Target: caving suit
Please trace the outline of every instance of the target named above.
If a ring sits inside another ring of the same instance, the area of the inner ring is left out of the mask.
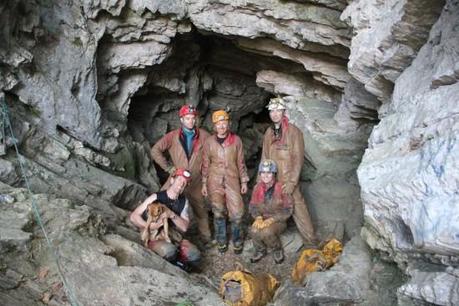
[[[228,215],[231,225],[233,244],[241,243],[242,238],[241,227],[241,222],[244,212],[244,205],[241,193],[241,184],[249,181],[243,153],[242,141],[236,134],[230,133],[220,145],[215,134],[206,139],[203,151],[202,174],[202,183],[206,184],[214,216],[214,224],[217,242],[222,243],[226,243],[226,215]]]
[[[188,169],[191,173],[191,181],[184,190],[184,195],[189,199],[200,234],[205,241],[211,241],[211,235],[208,217],[208,213],[203,196],[201,192],[202,186],[201,172],[202,158],[202,151],[205,140],[209,137],[209,133],[202,129],[195,128],[191,131],[195,133],[191,137],[191,144],[186,138],[190,136],[186,134],[191,132],[183,128],[179,128],[170,132],[160,139],[151,149],[151,155],[153,159],[163,170],[167,171],[170,165],[164,154],[167,151],[174,167]],[[163,187],[163,190],[170,185],[170,177]]]
[[[271,159],[275,161],[278,167],[277,180],[282,184],[288,184],[293,191],[292,195],[294,203],[293,213],[293,217],[299,232],[305,243],[314,242],[315,238],[312,222],[304,199],[300,189],[299,182],[302,167],[304,160],[304,141],[302,132],[294,125],[288,122],[287,116],[284,116],[281,123],[280,130],[274,130],[273,126],[269,127],[265,133],[263,143],[262,156],[262,160]]]
[[[256,218],[260,216],[264,219],[272,218],[275,222],[262,229],[257,229],[251,228],[250,232],[255,248],[259,251],[264,251],[267,247],[276,250],[281,248],[280,234],[287,228],[286,220],[292,215],[293,209],[293,200],[291,195],[282,193],[282,184],[277,182],[269,188],[267,186],[264,182],[258,182],[254,188],[249,206],[249,211],[253,218]]]

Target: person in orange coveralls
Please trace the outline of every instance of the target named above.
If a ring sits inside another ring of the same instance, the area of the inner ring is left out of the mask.
[[[190,169],[192,179],[185,189],[184,194],[189,200],[194,214],[194,219],[196,220],[201,237],[204,243],[209,243],[211,240],[211,234],[208,213],[201,190],[202,188],[201,180],[202,150],[205,140],[210,135],[204,130],[196,127],[196,121],[198,114],[196,108],[192,105],[185,105],[180,108],[179,113],[181,127],[168,133],[157,142],[151,149],[151,155],[154,161],[164,170],[173,175],[176,168]],[[171,162],[166,159],[165,152],[169,154]],[[162,188],[166,188],[170,183],[170,178]]]
[[[292,215],[293,207],[293,200],[290,194],[286,194],[282,192],[282,183],[276,182],[277,164],[272,160],[262,160],[259,166],[258,171],[260,178],[259,182],[254,187],[249,207],[249,212],[255,220],[251,227],[250,232],[255,248],[255,254],[250,258],[251,262],[257,262],[266,255],[267,247],[272,249],[275,263],[281,263],[284,258],[283,251],[280,239],[280,235],[287,227],[287,219]]]
[[[220,110],[214,112],[212,116],[212,121],[214,125],[215,134],[208,138],[205,143],[203,151],[202,174],[202,194],[209,197],[214,217],[214,224],[215,236],[219,252],[223,253],[227,251],[226,215],[228,215],[231,225],[231,231],[234,254],[241,254],[243,247],[243,237],[241,223],[244,212],[244,204],[241,194],[247,193],[247,183],[249,179],[244,159],[243,149],[241,139],[229,130],[229,115],[226,111]]]
[[[304,198],[300,190],[299,181],[304,159],[304,141],[302,131],[289,122],[285,112],[286,108],[285,101],[281,98],[272,98],[267,106],[273,125],[268,128],[264,136],[262,154],[262,160],[269,159],[276,161],[278,170],[277,177],[278,181],[282,183],[282,192],[286,194],[292,195],[294,203],[293,218],[296,224],[297,228],[305,243],[309,243],[316,244],[316,240],[312,223]]]

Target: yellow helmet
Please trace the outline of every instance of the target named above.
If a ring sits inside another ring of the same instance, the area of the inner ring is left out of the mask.
[[[220,121],[224,120],[228,120],[230,119],[229,115],[226,111],[222,110],[217,110],[219,111],[215,111],[212,115],[212,121],[214,124]]]

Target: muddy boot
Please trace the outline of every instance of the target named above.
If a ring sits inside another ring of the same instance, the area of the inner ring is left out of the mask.
[[[253,255],[250,259],[251,264],[252,263],[255,263],[262,259],[266,254],[266,249],[256,249],[254,254]]]
[[[232,222],[231,225],[231,230],[233,246],[233,250],[235,254],[241,254],[243,250],[243,248],[242,227],[240,222]]]
[[[279,264],[283,262],[284,258],[283,249],[278,249],[273,252],[273,254],[274,260],[276,264]]]
[[[224,218],[215,218],[214,221],[215,238],[217,242],[217,248],[218,250],[221,254],[226,252],[227,250],[227,244],[226,223],[226,219]]]

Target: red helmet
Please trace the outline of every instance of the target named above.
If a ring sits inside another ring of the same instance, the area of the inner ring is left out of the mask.
[[[191,172],[186,169],[182,168],[178,168],[175,172],[173,176],[174,177],[181,176],[185,178],[188,183],[191,179]]]
[[[197,111],[195,106],[191,105],[184,105],[180,108],[179,113],[179,117],[183,117],[183,116],[191,114],[197,116]]]

